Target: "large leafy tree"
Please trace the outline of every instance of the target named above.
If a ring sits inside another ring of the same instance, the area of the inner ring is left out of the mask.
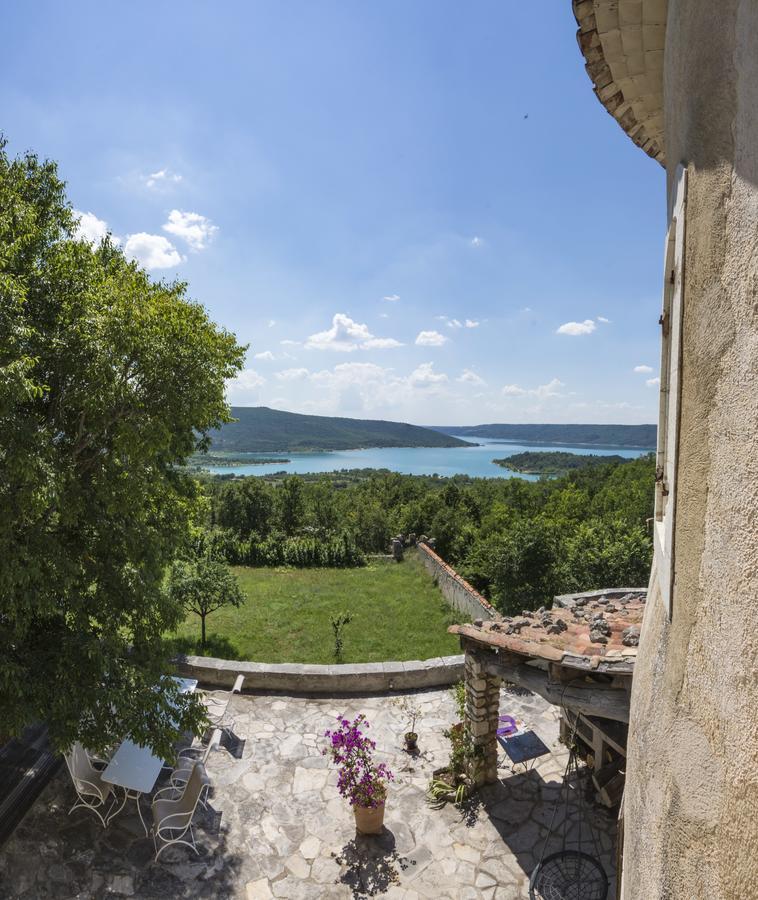
[[[228,420],[223,383],[241,367],[244,351],[232,335],[214,326],[202,306],[187,299],[184,283],[154,282],[109,239],[95,247],[73,238],[75,222],[55,165],[30,154],[12,160],[0,140],[0,554],[0,731],[15,734],[31,721],[44,718],[56,745],[64,748],[77,739],[96,749],[128,735],[168,756],[176,727],[197,727],[202,718],[197,704],[180,696],[166,679],[161,635],[181,617],[181,607],[163,590],[165,568],[187,541],[199,502],[196,484],[177,469],[197,447],[207,445],[206,432]]]

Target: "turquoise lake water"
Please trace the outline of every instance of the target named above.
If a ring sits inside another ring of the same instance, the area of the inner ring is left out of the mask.
[[[567,446],[523,444],[478,438],[471,438],[478,441],[479,446],[444,448],[370,448],[357,450],[280,454],[290,459],[289,463],[258,464],[208,467],[213,474],[260,475],[284,471],[303,474],[367,468],[387,469],[405,474],[450,476],[461,473],[473,477],[519,477],[529,480],[537,480],[539,476],[521,474],[494,464],[491,460],[526,451],[557,450],[582,454],[617,455],[627,458],[635,458],[653,450],[639,449],[622,449],[611,447],[571,447]],[[252,459],[280,456],[274,453],[234,454]]]

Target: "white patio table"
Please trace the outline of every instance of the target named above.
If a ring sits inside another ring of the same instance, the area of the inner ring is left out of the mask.
[[[140,805],[140,797],[144,794],[152,792],[165,761],[154,755],[149,748],[140,746],[128,739],[123,741],[100,776],[102,780],[120,787],[124,789],[124,798],[118,808],[108,817],[108,822],[123,809],[128,799],[135,799],[140,819],[147,836],[149,832],[143,818]],[[180,688],[180,693],[192,693],[197,686],[198,680],[174,677]]]

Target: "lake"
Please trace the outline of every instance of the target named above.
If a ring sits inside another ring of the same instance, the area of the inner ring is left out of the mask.
[[[405,474],[450,476],[460,474],[476,477],[519,477],[529,480],[537,480],[540,476],[518,473],[494,464],[493,458],[504,458],[523,451],[558,450],[581,454],[618,455],[627,458],[634,458],[652,451],[644,449],[622,449],[614,447],[578,447],[525,444],[479,438],[471,438],[478,441],[479,446],[446,448],[371,448],[356,450],[274,454],[270,453],[235,453],[234,456],[252,459],[283,455],[290,459],[290,463],[252,464],[241,463],[229,466],[209,466],[209,471],[215,474],[264,475],[283,471],[302,474],[329,472],[337,470],[370,468],[385,469]]]

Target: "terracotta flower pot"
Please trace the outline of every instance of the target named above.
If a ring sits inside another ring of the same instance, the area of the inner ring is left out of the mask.
[[[374,808],[361,807],[357,805],[353,807],[357,831],[362,834],[377,834],[382,833],[385,807],[385,803],[383,802]]]

